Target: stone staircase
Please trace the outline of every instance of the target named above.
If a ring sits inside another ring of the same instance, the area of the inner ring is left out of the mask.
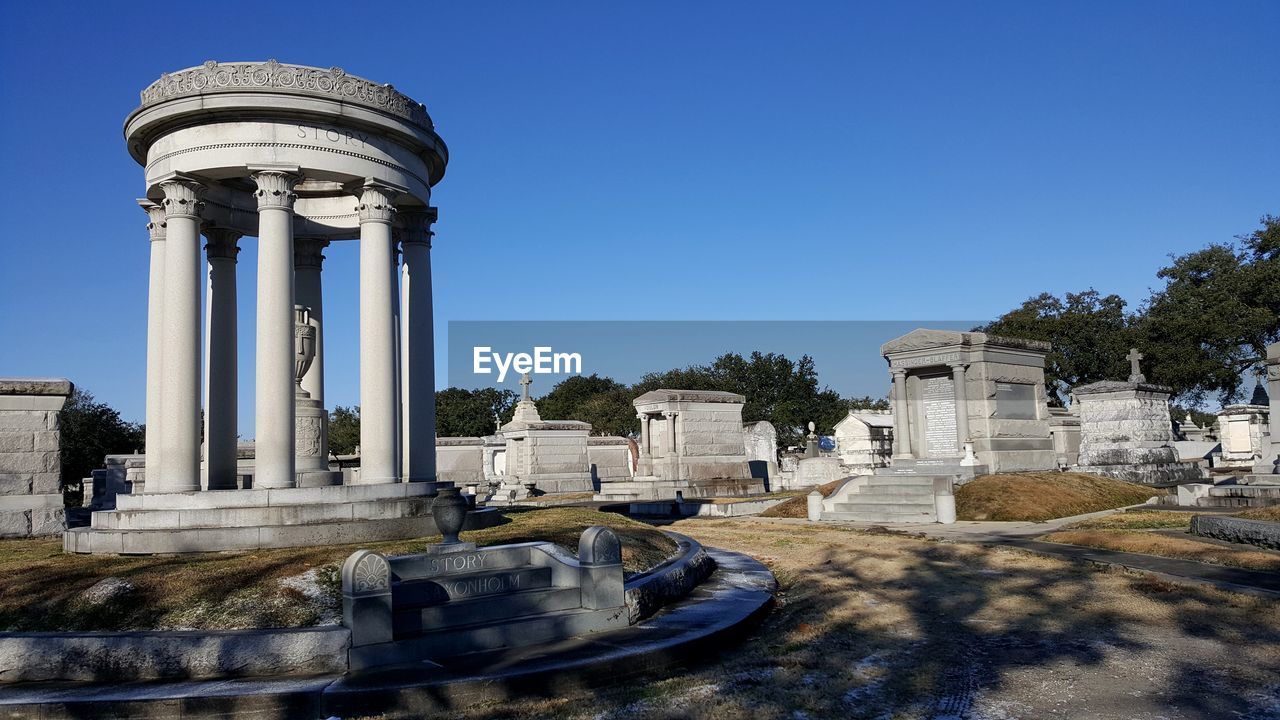
[[[935,501],[935,477],[922,475],[870,475],[851,479],[834,495],[825,501],[821,519],[833,521],[895,523],[929,523],[938,522]]]
[[[419,662],[508,647],[533,645],[628,626],[620,551],[616,536],[605,528],[595,527],[584,532],[576,559],[550,543],[540,542],[479,548],[464,543],[436,546],[425,554],[387,558],[369,551],[357,551],[343,567],[344,622],[352,631],[351,668],[355,670]]]

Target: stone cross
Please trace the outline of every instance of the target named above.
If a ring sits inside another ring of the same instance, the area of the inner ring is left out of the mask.
[[[499,414],[495,412],[494,416],[496,431],[500,431],[502,425],[501,420]]]
[[[1131,348],[1127,357],[1131,364],[1131,374],[1129,378],[1129,382],[1145,382],[1145,376],[1142,374],[1139,362],[1145,357],[1135,348]]]
[[[529,386],[532,382],[531,377],[529,373],[523,373],[519,382],[522,387],[522,401],[529,401]]]

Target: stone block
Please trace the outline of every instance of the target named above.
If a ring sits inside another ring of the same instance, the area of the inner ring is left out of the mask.
[[[60,493],[61,488],[60,473],[53,470],[53,472],[36,473],[32,475],[32,479],[31,490],[32,494],[49,494]]]
[[[34,449],[35,431],[11,430],[0,430],[0,454],[15,453],[25,453],[30,452]]]
[[[0,495],[26,495],[31,493],[32,485],[32,475],[29,473],[22,473],[0,472]]]
[[[1197,515],[1192,518],[1190,532],[1196,535],[1272,549],[1280,550],[1280,523],[1212,515]]]
[[[56,452],[60,450],[60,431],[45,431],[43,432],[35,432],[33,438],[33,450],[37,451]]]
[[[31,510],[0,510],[0,538],[29,537],[31,529]]]
[[[65,516],[65,510],[61,508],[35,508],[30,511],[30,535],[37,536],[58,535],[66,529]]]

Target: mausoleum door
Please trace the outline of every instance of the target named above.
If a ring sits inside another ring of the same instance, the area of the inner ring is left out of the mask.
[[[921,445],[918,456],[928,458],[953,458],[960,454],[957,437],[957,422],[954,383],[950,374],[922,374],[918,380],[918,418],[920,422],[920,433]]]

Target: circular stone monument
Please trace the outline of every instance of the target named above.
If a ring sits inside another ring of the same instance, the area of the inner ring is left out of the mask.
[[[65,547],[77,552],[152,552],[233,549],[408,537],[434,531],[428,507],[436,489],[430,243],[436,212],[430,205],[431,189],[443,176],[449,155],[424,106],[390,86],[331,69],[268,62],[207,63],[163,76],[141,92],[141,104],[125,121],[128,151],[145,169],[145,198],[138,200],[150,219],[145,486],[117,498],[116,511],[94,513],[92,526],[67,532]],[[361,467],[347,478],[328,469],[324,392],[323,247],[340,240],[359,240]],[[253,467],[237,452],[236,258],[241,236],[257,237],[257,295]],[[311,362],[298,363],[294,337]],[[202,354],[201,328],[208,339]]]

